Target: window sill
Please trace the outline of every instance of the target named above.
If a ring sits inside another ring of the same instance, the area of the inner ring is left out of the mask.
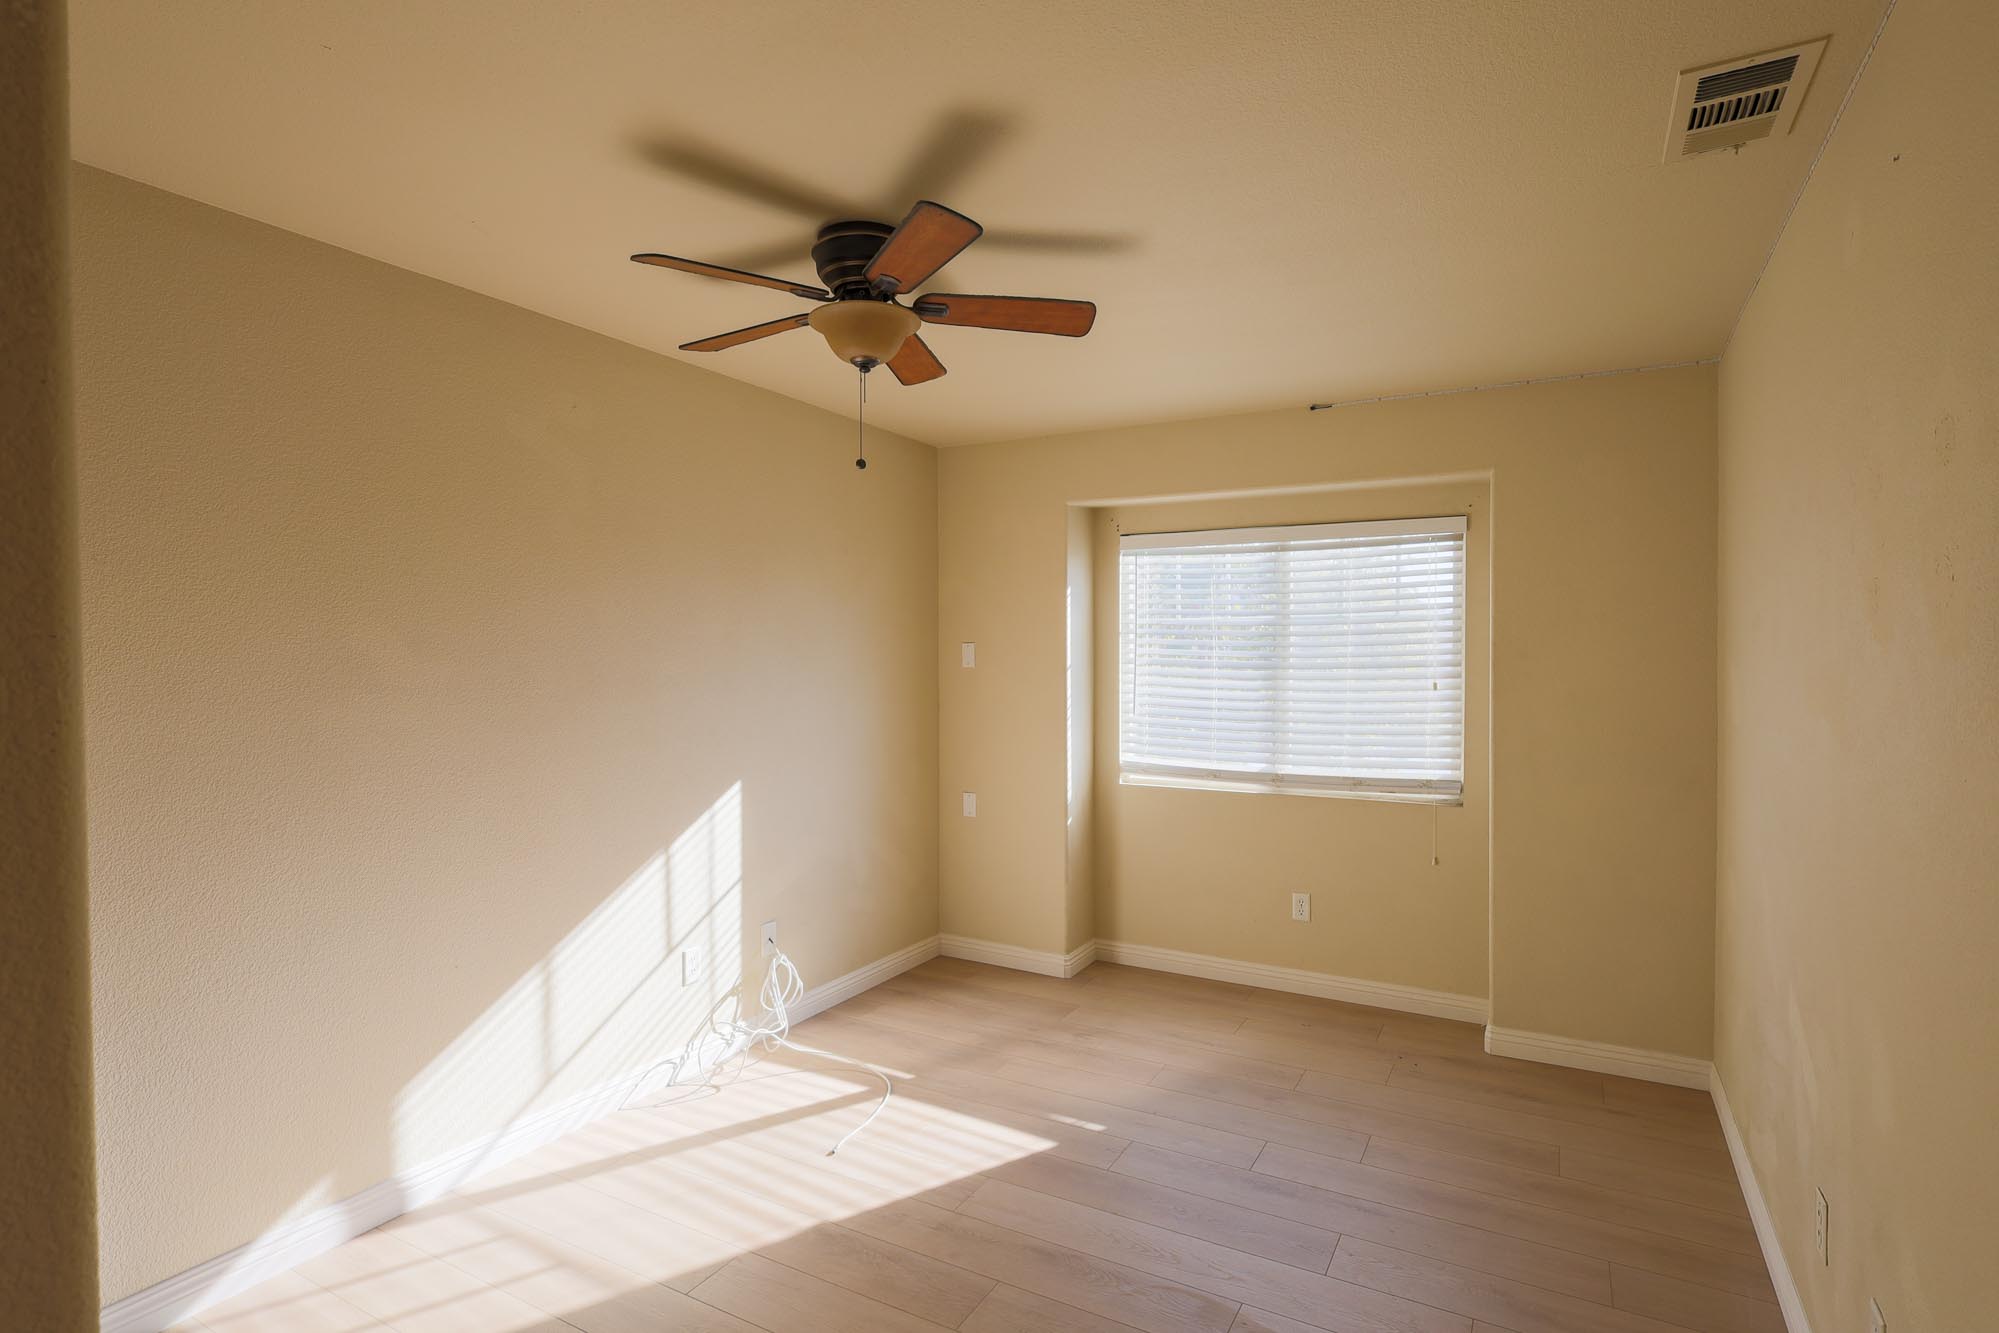
[[[1455,807],[1464,805],[1463,793],[1450,794],[1409,791],[1324,788],[1243,780],[1208,779],[1175,775],[1121,773],[1118,785],[1248,794],[1267,794]]]

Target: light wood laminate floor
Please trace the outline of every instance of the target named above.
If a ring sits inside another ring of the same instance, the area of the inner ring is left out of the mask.
[[[879,1084],[853,1071],[790,1055],[764,1058],[723,1090],[608,1116],[181,1326],[218,1333],[270,1330],[530,1330],[866,1333],[925,1330],[1213,1333],[1675,1333],[1782,1333],[1783,1325],[1713,1109],[1704,1093],[1485,1056],[1478,1027],[1101,963],[1066,981],[940,958],[800,1026],[797,1039],[882,1064],[901,1074],[889,1110],[836,1157],[825,1150],[873,1104]]]

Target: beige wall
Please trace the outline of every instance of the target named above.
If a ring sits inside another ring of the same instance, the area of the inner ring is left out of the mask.
[[[1707,366],[1310,412],[1298,410],[946,450],[940,460],[940,658],[954,664],[960,639],[980,641],[980,668],[941,674],[943,790],[980,792],[979,819],[944,818],[940,840],[945,930],[1046,952],[1064,948],[1064,604],[1067,505],[1281,488],[1491,478],[1491,997],[1500,1026],[1704,1056],[1712,1029],[1714,752],[1714,371]],[[1413,957],[1389,982],[1433,975]]]
[[[1999,1297],[1990,1255],[1999,1185],[1999,1035],[1999,814],[1999,173],[1998,10],[1984,0],[1902,0],[1728,350],[1721,372],[1721,703],[1717,1065],[1815,1330],[1865,1329],[1868,1296],[1879,1298],[1891,1330],[1991,1328]],[[1820,1266],[1813,1249],[1813,1187],[1830,1201],[1832,1266]]]
[[[1097,922],[1104,938],[1485,998],[1487,992],[1489,858],[1488,689],[1488,488],[1484,480],[1097,509],[1096,700]],[[1431,516],[1452,513],[1468,515],[1465,798],[1463,805],[1431,806],[1358,799],[1200,791],[1119,783],[1117,538],[1122,533]],[[1306,924],[1288,919],[1291,892],[1311,892],[1313,919]]]
[[[1097,636],[1097,613],[1102,604],[1096,579],[1095,510],[1073,505],[1067,509],[1065,537],[1066,675],[1067,708],[1066,839],[1066,881],[1065,950],[1075,950],[1094,940],[1099,926],[1099,806],[1096,781],[1098,720],[1101,716],[1096,677],[1102,659]]]
[[[68,92],[62,3],[12,4],[0,22],[0,385],[0,1313],[10,1329],[79,1329],[93,1325],[97,1282],[93,1202],[90,1031],[76,513],[69,337],[68,188]]]
[[[772,916],[810,984],[822,982],[936,931],[935,454],[881,434],[864,473],[853,468],[851,422],[452,287],[88,169],[76,176],[77,330],[87,717],[106,1299],[116,1298],[680,1046],[759,921]],[[690,943],[714,958],[709,979],[682,988],[674,955]]]

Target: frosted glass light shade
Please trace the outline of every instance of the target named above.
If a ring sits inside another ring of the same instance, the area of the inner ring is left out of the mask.
[[[921,320],[912,310],[886,302],[861,299],[822,304],[810,312],[808,321],[826,340],[836,356],[852,364],[868,366],[889,361],[920,326]]]

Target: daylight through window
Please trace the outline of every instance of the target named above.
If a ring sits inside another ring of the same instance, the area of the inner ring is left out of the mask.
[[[1450,802],[1462,798],[1465,676],[1465,517],[1122,536],[1120,544],[1120,758],[1125,782],[1370,795]]]

